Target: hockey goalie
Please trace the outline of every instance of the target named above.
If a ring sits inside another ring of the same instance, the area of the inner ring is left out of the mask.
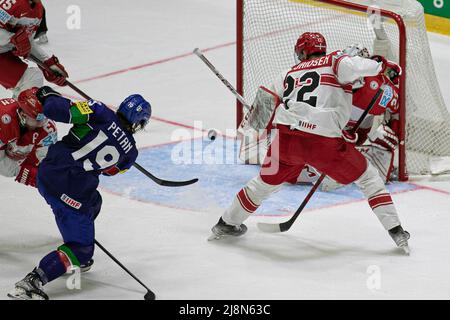
[[[357,134],[353,137],[359,149],[365,156],[377,169],[385,182],[390,181],[392,176],[395,152],[398,142],[399,119],[398,100],[399,91],[397,87],[402,70],[396,63],[387,60],[381,55],[370,56],[368,49],[355,43],[342,51],[349,56],[359,56],[384,62],[385,67],[379,75],[360,79],[353,84],[353,105],[351,117],[344,131],[348,131],[354,126],[361,115],[368,106],[380,87],[385,84],[384,92],[377,100],[374,107],[358,129]],[[240,159],[247,164],[259,164],[263,163],[268,147],[271,142],[273,128],[272,123],[274,114],[283,97],[276,92],[283,92],[283,88],[270,88],[260,87],[251,108],[247,113],[239,129],[241,141]],[[312,167],[306,165],[298,178],[290,183],[311,183],[316,181],[321,174]],[[341,186],[330,178],[326,178],[321,186],[322,191],[330,191]]]

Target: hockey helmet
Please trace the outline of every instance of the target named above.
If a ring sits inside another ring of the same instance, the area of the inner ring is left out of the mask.
[[[295,45],[294,49],[296,54],[300,61],[304,60],[313,54],[326,54],[327,47],[326,40],[322,34],[315,32],[306,32],[301,35],[298,39]]]
[[[19,118],[22,125],[34,128],[44,126],[46,122],[46,118],[43,112],[43,107],[41,103],[36,96],[36,92],[38,91],[38,87],[34,87],[21,92],[18,97],[18,103],[19,107],[18,112]]]
[[[120,115],[128,122],[130,131],[133,133],[143,129],[147,124],[151,116],[151,106],[149,102],[145,100],[142,96],[138,94],[134,94],[126,98],[121,104],[117,112]]]

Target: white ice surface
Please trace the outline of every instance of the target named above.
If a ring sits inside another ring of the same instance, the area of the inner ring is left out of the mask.
[[[256,229],[256,221],[281,221],[273,218],[257,217],[248,219],[249,232],[245,237],[231,241],[207,243],[211,228],[221,214],[220,210],[205,213],[173,209],[133,200],[103,192],[104,206],[96,224],[97,238],[104,245],[156,292],[158,299],[450,299],[450,283],[448,272],[450,266],[450,177],[417,179],[416,183],[431,188],[395,195],[394,199],[406,229],[411,232],[411,257],[401,255],[364,201],[304,213],[288,233],[273,235],[263,234]],[[193,126],[195,120],[203,120],[205,128],[231,129],[234,125],[234,98],[196,56],[188,55],[196,46],[202,49],[220,46],[208,52],[208,56],[231,82],[235,83],[235,0],[169,0],[161,1],[135,0],[131,2],[98,0],[47,0],[50,45],[45,48],[55,53],[66,66],[74,82],[119,70],[160,61],[146,67],[78,84],[91,96],[115,106],[129,93],[141,93],[151,100],[155,117]],[[1,204],[0,211],[0,299],[4,298],[15,282],[32,269],[44,255],[62,243],[49,208],[35,190],[0,177]],[[61,278],[45,288],[52,299],[141,299],[145,292],[97,248],[94,269],[82,279],[82,291],[69,291]],[[450,106],[450,37],[430,34],[431,49],[445,100]],[[141,147],[168,142],[176,126],[159,121],[153,121],[148,132],[137,137]],[[66,29],[67,7],[73,4],[80,5],[82,12],[81,30]],[[379,267],[381,283],[380,289],[368,289],[370,266]],[[8,93],[0,89],[0,96],[9,97]],[[64,94],[74,94],[68,89],[63,89]]]

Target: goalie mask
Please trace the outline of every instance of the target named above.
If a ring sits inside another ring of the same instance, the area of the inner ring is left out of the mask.
[[[352,44],[343,50],[344,53],[351,57],[358,56],[364,58],[370,58],[370,54],[367,48],[360,44]]]
[[[42,127],[47,123],[47,119],[43,113],[43,107],[36,96],[36,93],[39,89],[35,87],[24,91],[19,94],[18,101],[19,108],[18,108],[17,112],[19,119],[21,125],[31,128],[38,128]]]

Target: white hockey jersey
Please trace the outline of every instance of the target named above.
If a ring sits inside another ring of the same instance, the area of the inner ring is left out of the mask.
[[[14,46],[10,42],[11,38],[17,30],[19,28],[26,28],[29,36],[31,47],[31,53],[42,61],[44,61],[51,57],[37,45],[34,41],[35,34],[40,25],[43,14],[43,7],[41,3],[36,3],[34,7],[31,6],[28,0],[9,0],[5,2],[0,0],[0,54],[14,50]]]
[[[277,109],[273,123],[287,125],[294,129],[328,137],[340,137],[350,118],[352,107],[352,83],[362,77],[377,75],[382,70],[382,65],[375,61],[358,57],[350,57],[338,51],[322,57],[301,62],[293,67],[274,85],[275,92],[283,99],[283,104]]]

